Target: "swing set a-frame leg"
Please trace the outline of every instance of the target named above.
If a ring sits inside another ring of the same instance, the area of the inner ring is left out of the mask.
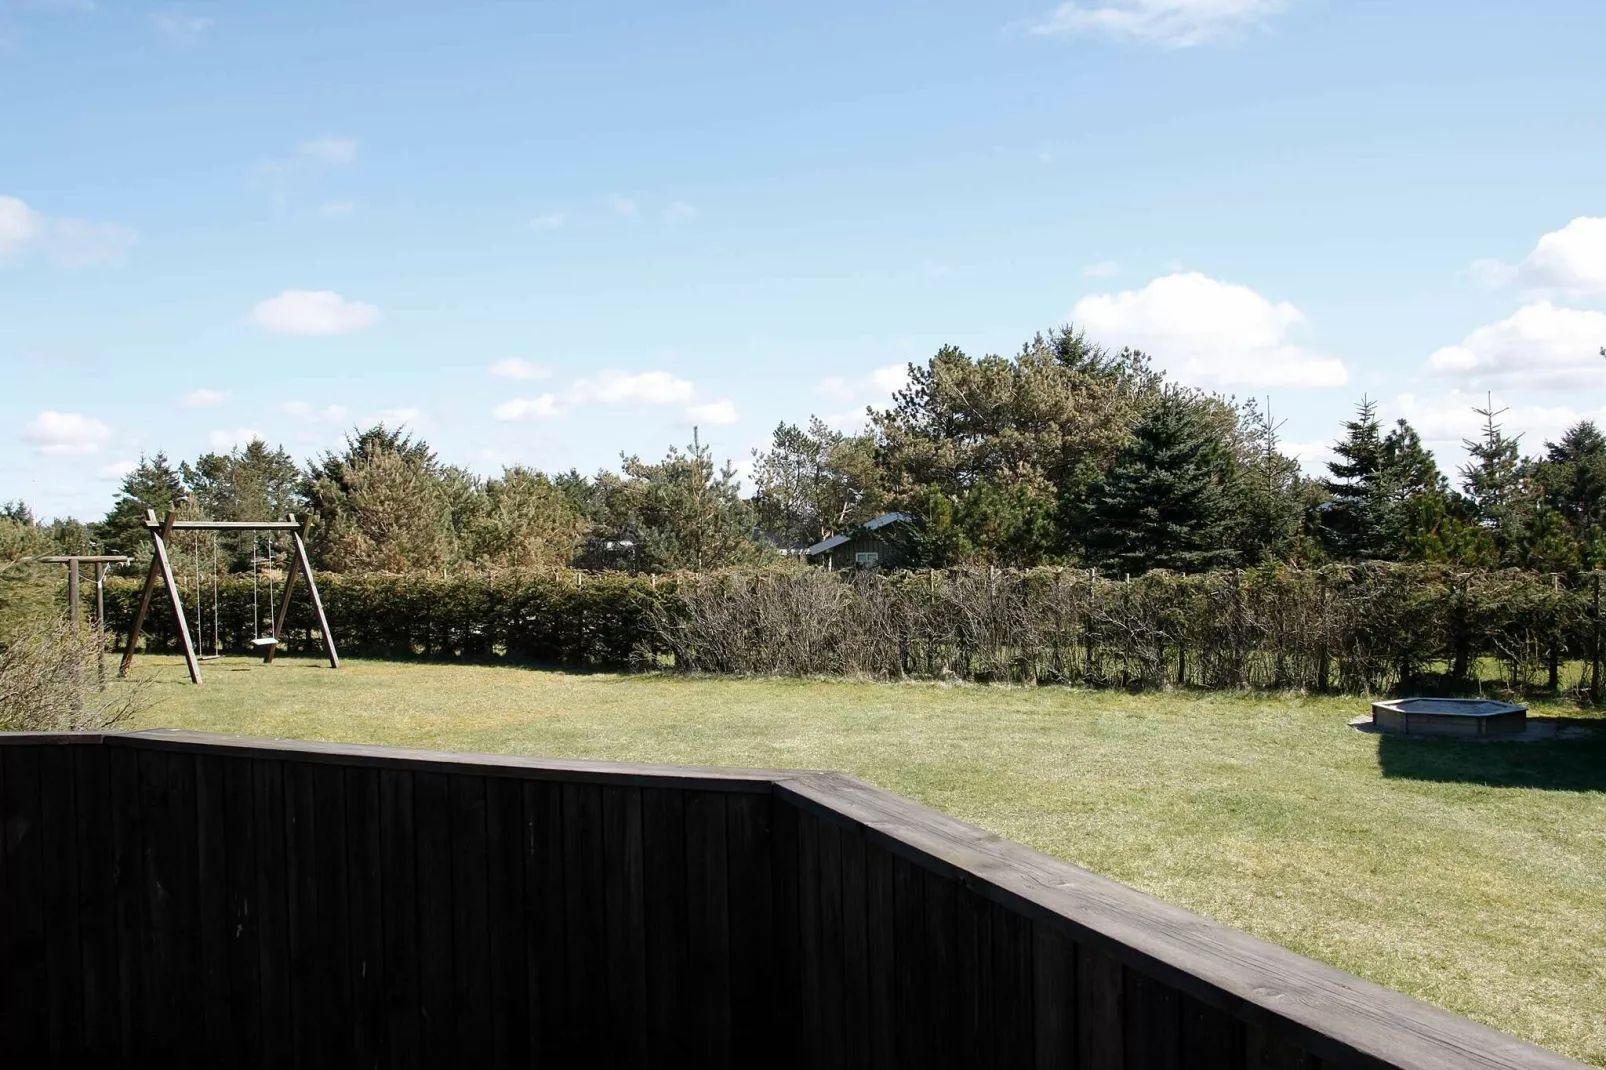
[[[316,583],[306,548],[305,540],[311,525],[310,514],[301,521],[301,530],[291,532],[293,554],[278,615],[275,619],[276,628],[282,630],[290,604],[291,597],[297,578],[304,575],[321,637],[331,668],[339,669],[339,659]],[[278,648],[276,644],[269,647],[264,661],[271,663]],[[286,518],[294,521],[293,515]]]
[[[200,669],[191,640],[181,598],[178,593],[167,550],[166,540],[171,534],[176,515],[170,510],[160,528],[154,527],[156,520],[154,510],[147,509],[146,515],[153,542],[153,556],[134,621],[119,669],[119,677],[126,677],[133,660],[135,652],[153,596],[157,577],[161,576],[167,590],[191,680],[198,685],[202,682]]]

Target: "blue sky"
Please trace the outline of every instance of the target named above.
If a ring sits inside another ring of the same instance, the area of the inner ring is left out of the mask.
[[[1606,399],[1606,62],[1606,4],[1308,0],[1086,0],[1080,3],[674,4],[323,2],[148,4],[96,0],[0,0],[0,500],[23,497],[44,515],[100,515],[122,470],[143,451],[187,457],[258,433],[304,457],[336,443],[353,423],[405,419],[450,461],[492,474],[504,463],[589,470],[688,440],[694,422],[719,454],[742,462],[778,422],[817,413],[845,423],[896,385],[899,367],[949,341],[973,352],[1011,352],[1035,331],[1074,319],[1103,342],[1142,344],[1181,379],[1230,394],[1270,396],[1289,440],[1312,465],[1363,391],[1414,423],[1452,466],[1487,390],[1531,449]]]

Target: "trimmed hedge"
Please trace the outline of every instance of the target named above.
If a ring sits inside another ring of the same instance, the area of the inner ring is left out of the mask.
[[[1591,572],[1571,583],[1526,571],[1456,572],[1432,565],[1377,564],[1304,570],[1279,567],[1184,576],[1160,571],[1123,581],[1076,569],[959,569],[937,572],[740,571],[661,577],[579,573],[466,574],[458,577],[328,574],[318,580],[343,655],[497,658],[576,667],[672,666],[689,671],[765,674],[857,674],[1132,687],[1190,686],[1358,692],[1469,687],[1484,679],[1519,691],[1537,685],[1601,692],[1601,577]],[[251,581],[235,577],[220,586],[220,643],[224,650],[245,650],[251,634]],[[137,600],[138,581],[122,577],[107,584],[108,627],[125,635]],[[289,652],[316,651],[309,602],[299,591],[281,638]],[[152,648],[176,649],[170,609],[159,592],[147,628]],[[212,649],[210,586],[203,593],[203,647]]]

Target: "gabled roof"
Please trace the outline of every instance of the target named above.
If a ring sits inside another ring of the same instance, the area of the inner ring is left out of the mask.
[[[913,522],[913,516],[899,512],[890,512],[874,518],[847,533],[835,535],[807,548],[803,553],[810,557],[825,553],[847,543],[856,535],[866,531],[873,531],[897,522]]]

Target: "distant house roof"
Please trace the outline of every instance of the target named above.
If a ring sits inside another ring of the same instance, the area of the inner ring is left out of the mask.
[[[913,516],[899,512],[890,512],[874,518],[847,533],[832,536],[807,548],[803,553],[810,557],[828,552],[850,541],[853,536],[861,532],[877,530],[895,522],[913,522]]]

